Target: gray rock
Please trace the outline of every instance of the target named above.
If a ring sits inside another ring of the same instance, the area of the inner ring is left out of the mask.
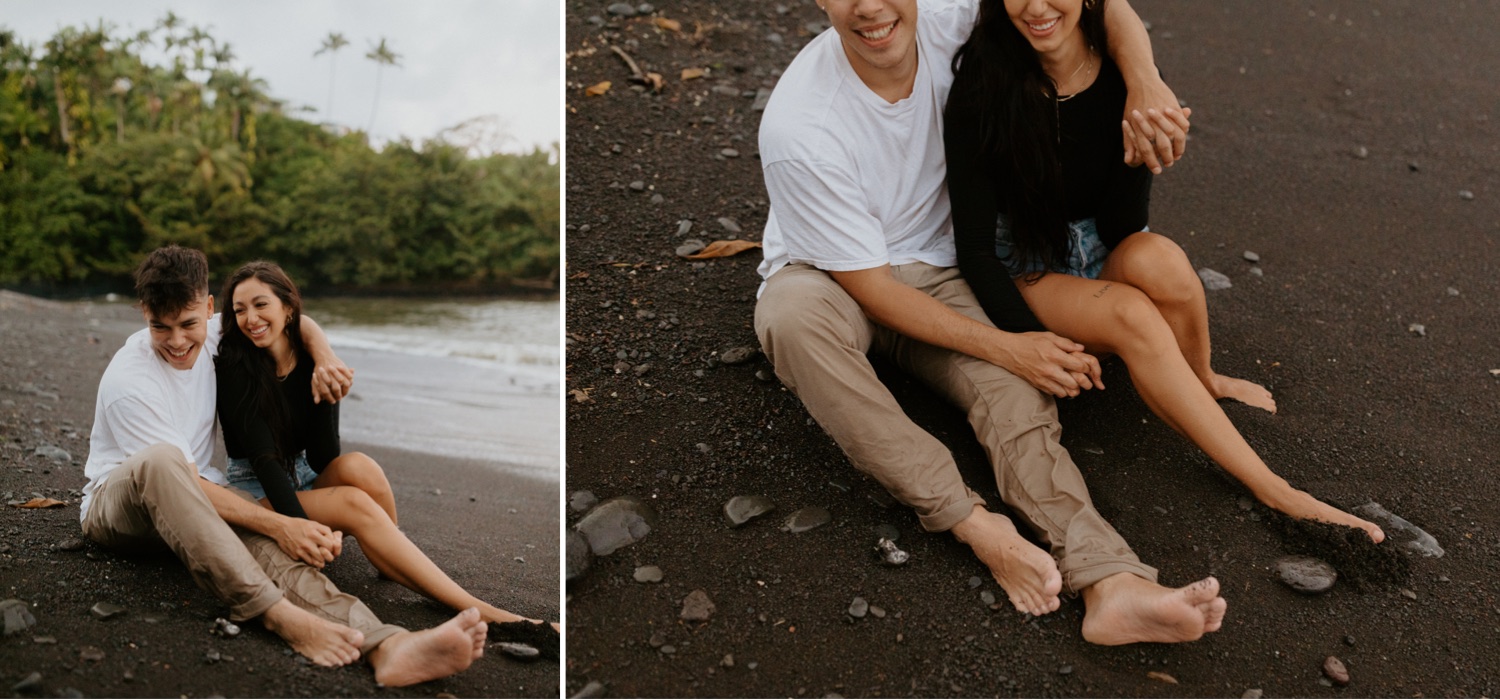
[[[84,540],[78,538],[68,538],[58,544],[57,548],[62,551],[74,552],[82,550],[85,546]]]
[[[79,657],[81,661],[96,663],[102,661],[106,656],[105,652],[100,648],[92,646],[84,646],[80,648]]]
[[[733,668],[735,664],[733,653],[730,654],[725,654],[720,662],[720,666],[724,668]]]
[[[983,585],[983,579],[978,576],[972,576],[968,581],[968,588],[975,589]]]
[[[1246,250],[1243,254],[1243,258],[1247,261],[1253,263],[1257,263],[1261,260],[1260,256],[1256,252]]]
[[[723,229],[729,233],[738,234],[742,232],[741,228],[735,220],[727,217],[719,217],[717,221]]]
[[[12,692],[26,692],[36,688],[40,685],[42,675],[38,672],[33,671],[20,681],[10,687]]]
[[[816,506],[809,506],[801,509],[788,516],[781,529],[794,534],[809,531],[831,522],[831,514],[826,509]]]
[[[868,612],[870,607],[868,603],[864,598],[856,596],[852,601],[848,609],[848,614],[855,619],[863,619]]]
[[[529,661],[537,659],[540,655],[540,651],[536,648],[527,644],[512,642],[501,642],[495,645],[502,653],[517,659],[525,661]]]
[[[652,565],[636,567],[633,576],[635,581],[642,583],[659,583],[663,578],[663,572],[659,567]]]
[[[1207,291],[1217,291],[1232,288],[1232,283],[1228,276],[1206,267],[1200,268],[1197,272],[1204,286]]]
[[[1247,689],[1242,695],[1242,699],[1246,699],[1255,700],[1263,697],[1263,690],[1258,688],[1253,689]]]
[[[3,616],[3,636],[10,636],[21,632],[35,625],[37,621],[26,602],[16,599],[8,599],[0,602],[0,616]]]
[[[596,681],[591,681],[570,698],[581,700],[599,698],[604,697],[605,687],[603,683]]]
[[[1455,287],[1449,286],[1446,290],[1447,295],[1455,297],[1460,296],[1460,291]]]
[[[755,348],[747,346],[741,346],[727,350],[720,354],[719,360],[727,365],[736,365],[743,364],[752,360],[759,354],[759,350]]]
[[[1325,561],[1309,556],[1288,556],[1278,559],[1275,563],[1277,574],[1282,582],[1299,592],[1313,594],[1323,593],[1332,588],[1337,579],[1337,571]]]
[[[869,605],[869,613],[875,617],[881,619],[885,618],[887,612],[882,608],[875,605]]]
[[[996,598],[993,592],[987,589],[981,592],[980,597],[981,602],[986,606],[993,606],[996,602]]]
[[[884,564],[891,566],[898,566],[903,565],[908,562],[910,557],[908,553],[898,548],[890,539],[882,537],[877,541],[876,550],[880,555]]]
[[[737,158],[741,155],[737,149],[729,148],[725,148],[720,150],[720,155],[726,158]]]
[[[680,257],[687,257],[699,253],[706,247],[706,243],[698,239],[687,239],[680,244],[675,250],[676,255]]]
[[[66,463],[72,460],[70,453],[56,446],[48,444],[43,444],[34,450],[34,455],[46,458],[54,462],[61,463]]]
[[[587,511],[598,503],[598,499],[592,492],[585,490],[581,490],[573,493],[570,497],[569,501],[570,509],[574,512],[582,513]]]
[[[636,543],[648,535],[657,518],[655,511],[647,504],[633,497],[626,496],[607,500],[599,504],[579,521],[575,528],[584,535],[593,554],[597,556],[607,556],[622,547]]]
[[[764,111],[768,103],[772,93],[771,89],[763,88],[759,88],[751,108],[752,111],[759,112]],[[780,43],[778,40],[773,43]],[[779,35],[775,35],[779,40]]]
[[[236,624],[224,618],[216,618],[213,633],[228,638],[235,638],[241,631],[240,627]]]
[[[1369,149],[1362,145],[1354,148],[1353,154],[1360,159],[1366,159],[1369,155]]]
[[[636,8],[638,13],[644,15],[649,15],[655,12],[656,8],[651,3],[641,3]]]
[[[1425,337],[1425,325],[1418,323],[1410,323],[1407,330],[1411,333],[1420,337]]]
[[[1328,656],[1323,663],[1323,673],[1335,684],[1341,686],[1347,685],[1350,681],[1350,674],[1342,661],[1335,656]]]
[[[690,232],[693,226],[693,222],[687,219],[683,219],[678,221],[678,227],[676,233],[677,236],[683,236]]]
[[[127,609],[121,606],[111,603],[102,601],[97,603],[91,608],[90,613],[96,618],[100,620],[108,620],[119,616],[125,613]]]
[[[690,622],[707,622],[715,611],[715,606],[705,591],[698,589],[691,592],[685,597],[680,615],[681,619]]]
[[[1457,193],[1461,200],[1469,201],[1473,200],[1475,196],[1473,192],[1468,190],[1461,190]]]
[[[775,504],[767,497],[760,495],[752,495],[750,496],[737,496],[730,499],[724,506],[724,514],[736,528],[759,516],[772,511],[776,508]]]
[[[1444,556],[1445,552],[1433,536],[1406,520],[1388,511],[1375,501],[1353,508],[1352,512],[1377,523],[1392,541],[1401,542],[1402,547],[1421,554],[1426,557],[1437,558]]]
[[[629,183],[629,188],[634,191],[640,192],[646,190],[646,185],[644,181],[637,180]]]
[[[627,3],[619,2],[608,6],[607,11],[609,14],[621,17],[631,17],[636,15],[637,11],[635,7]]]
[[[1250,274],[1257,277],[1264,277],[1264,272],[1262,268],[1258,266],[1252,266],[1249,270]]]
[[[585,537],[575,530],[569,530],[566,539],[566,580],[570,581],[580,576],[587,571],[592,559],[592,553]]]

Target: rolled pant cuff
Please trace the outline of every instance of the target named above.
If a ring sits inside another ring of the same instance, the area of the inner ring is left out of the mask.
[[[388,624],[383,624],[371,630],[362,630],[364,641],[361,647],[361,656],[367,660],[370,653],[393,635],[408,631],[404,627]]]
[[[1064,579],[1065,591],[1074,594],[1080,593],[1085,589],[1111,576],[1121,573],[1129,573],[1155,583],[1158,578],[1158,570],[1137,560],[1124,558],[1088,556],[1087,557],[1067,558],[1059,562],[1059,567]]]
[[[964,498],[955,500],[949,505],[931,513],[918,514],[919,521],[924,530],[928,532],[945,532],[951,529],[971,515],[975,506],[986,506],[986,501],[974,492],[969,491]]]
[[[230,611],[230,619],[237,622],[242,622],[257,618],[263,615],[277,602],[285,598],[279,589],[272,586],[265,590],[259,592],[248,600],[231,604]]]

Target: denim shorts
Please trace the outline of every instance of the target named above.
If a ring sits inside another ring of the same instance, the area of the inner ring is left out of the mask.
[[[1011,259],[1011,239],[1007,218],[1002,215],[997,219],[996,254],[1013,278],[1037,272],[1049,271],[1091,279],[1097,279],[1110,252],[1100,238],[1094,218],[1088,218],[1069,222],[1069,244],[1066,269],[1048,269],[1043,261],[1027,261],[1023,263]]]
[[[248,492],[258,500],[266,497],[265,491],[255,473],[250,459],[230,458],[227,465],[227,477],[229,486]],[[307,461],[306,453],[302,452],[295,457],[294,490],[303,491],[311,489],[313,482],[318,476]]]

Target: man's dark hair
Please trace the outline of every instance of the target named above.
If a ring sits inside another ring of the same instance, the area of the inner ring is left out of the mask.
[[[135,271],[135,291],[142,308],[156,318],[175,315],[191,304],[199,300],[209,292],[209,275],[206,257],[199,250],[171,245],[153,250]]]

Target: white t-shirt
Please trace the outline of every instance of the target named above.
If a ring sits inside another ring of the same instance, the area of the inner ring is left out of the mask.
[[[977,0],[921,1],[917,21],[918,70],[911,96],[892,104],[874,93],[853,71],[836,31],[825,31],[801,51],[782,76],[768,104],[760,127],[760,151],[771,208],[763,238],[764,260],[758,270],[765,279],[792,261],[806,263],[827,271],[846,271],[917,262],[949,267],[956,265],[948,196],[941,116],[952,83],[951,58],[970,34],[976,18]]]
[[[86,516],[92,495],[111,473],[133,454],[154,444],[165,443],[178,447],[188,459],[196,464],[200,476],[220,485],[228,483],[222,471],[210,465],[214,455],[217,434],[216,411],[216,377],[214,361],[221,335],[221,316],[215,313],[208,321],[206,340],[191,370],[176,370],[160,358],[152,346],[149,328],[133,333],[111,360],[100,381],[85,476],[89,479],[80,507],[80,521]]]

